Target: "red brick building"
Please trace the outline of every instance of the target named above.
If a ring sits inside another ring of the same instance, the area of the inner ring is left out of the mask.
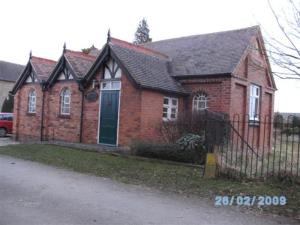
[[[249,114],[248,119],[258,124],[262,117],[273,115],[274,95],[276,88],[264,47],[263,39],[258,26],[242,29],[166,40],[149,43],[142,45],[136,45],[108,36],[108,41],[99,53],[94,55],[64,49],[63,54],[57,62],[32,56],[23,72],[12,90],[15,100],[14,112],[15,116],[14,131],[17,140],[60,140],[64,141],[125,146],[129,145],[131,141],[136,139],[156,141],[161,140],[157,127],[167,120],[176,120],[179,114],[185,111],[199,111],[207,109],[211,111],[225,113],[232,118],[236,114],[244,115]],[[253,126],[253,134],[257,136],[257,143],[260,144],[261,126]],[[271,133],[271,125],[267,131]]]

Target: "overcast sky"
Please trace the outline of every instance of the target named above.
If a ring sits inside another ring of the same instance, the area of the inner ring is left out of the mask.
[[[57,60],[62,53],[63,43],[66,42],[68,49],[79,50],[94,45],[100,49],[105,43],[108,28],[110,28],[112,36],[128,41],[132,41],[139,21],[144,17],[147,19],[153,41],[171,38],[241,28],[261,24],[264,30],[276,35],[278,31],[266,0],[186,0],[182,1],[170,0],[125,0],[111,0],[107,1],[93,0],[9,0],[0,2],[0,22],[1,26],[0,49],[0,60],[24,64],[28,61],[29,53],[32,49],[33,55]],[[275,100],[275,110],[283,112],[300,112],[300,81],[284,81],[276,79],[278,88]],[[275,8],[279,10],[285,7],[286,0],[272,0]]]

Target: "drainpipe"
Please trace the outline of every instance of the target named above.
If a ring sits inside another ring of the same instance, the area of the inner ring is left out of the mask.
[[[41,118],[41,122],[40,135],[40,139],[41,143],[43,141],[43,137],[44,123],[44,113],[45,97],[45,83],[46,82],[42,81],[42,103]]]
[[[79,90],[81,93],[81,105],[80,120],[80,129],[79,142],[82,143],[82,139],[83,127],[83,116],[84,100],[84,93],[83,80],[79,80]]]

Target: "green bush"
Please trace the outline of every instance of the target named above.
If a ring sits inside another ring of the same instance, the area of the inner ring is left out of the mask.
[[[9,95],[9,98],[6,98],[3,103],[1,110],[1,112],[5,112],[12,113],[13,111],[14,100],[13,96]],[[1,102],[0,104],[1,106]]]
[[[179,139],[178,139],[176,143],[180,145],[180,147],[184,150],[188,149],[189,150],[196,149],[202,145],[204,144],[204,135],[201,136],[196,134],[189,133],[183,136]]]
[[[206,152],[202,146],[198,146],[195,150],[195,148],[183,148],[178,144],[166,144],[154,143],[139,141],[134,141],[131,145],[131,149],[133,154],[139,156],[151,158],[155,158],[165,160],[187,163],[199,164],[203,164],[205,161],[205,156]]]

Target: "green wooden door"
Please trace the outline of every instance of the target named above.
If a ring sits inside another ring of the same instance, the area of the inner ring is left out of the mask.
[[[117,137],[118,119],[119,97],[119,91],[103,91],[101,94],[101,104],[100,125],[100,133],[99,142],[105,144],[117,145]]]

